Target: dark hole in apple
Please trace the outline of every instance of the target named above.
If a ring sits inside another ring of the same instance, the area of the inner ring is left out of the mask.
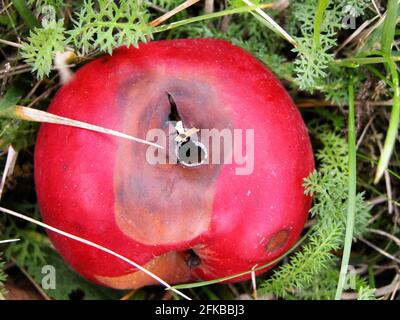
[[[171,94],[167,92],[168,99],[170,106],[170,112],[168,118],[169,122],[170,121],[176,122],[181,121],[181,118],[178,111],[177,106]]]
[[[190,268],[194,268],[198,267],[201,263],[201,259],[200,258],[195,252],[193,249],[190,249],[186,251],[186,256],[185,260],[188,267]]]
[[[176,130],[183,140],[177,143],[176,150],[176,154],[178,162],[186,166],[196,166],[200,165],[204,162],[207,157],[207,151],[204,145],[200,142],[196,140],[193,140],[189,137],[185,137],[185,133],[181,133]],[[175,122],[183,121],[179,114],[177,106],[171,94],[167,92],[167,95],[170,106],[170,112],[168,117],[168,121]]]
[[[207,151],[204,145],[200,142],[196,140],[189,139],[177,144],[177,148],[176,155],[179,162],[180,163],[186,166],[196,166],[200,165],[204,162],[207,157]]]

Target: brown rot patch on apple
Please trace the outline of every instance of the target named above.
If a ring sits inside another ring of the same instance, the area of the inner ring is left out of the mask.
[[[221,165],[203,163],[204,158],[210,155],[200,140],[192,138],[181,142],[170,144],[166,141],[156,141],[167,148],[154,150],[154,156],[165,155],[166,163],[148,163],[148,146],[135,144],[121,139],[118,146],[114,171],[115,217],[119,228],[127,235],[138,242],[146,244],[176,244],[191,240],[208,230],[211,220],[213,197],[215,193],[215,184]],[[139,137],[145,138],[150,129],[157,129],[164,133],[167,138],[171,133],[171,121],[183,121],[185,128],[218,129],[232,128],[230,117],[213,88],[205,79],[197,79],[191,76],[176,78],[149,74],[144,79],[138,78],[127,80],[120,85],[119,102],[125,104],[124,113],[123,132]],[[170,163],[172,153],[180,160]],[[197,158],[193,152],[194,148],[198,148]],[[147,90],[150,85],[152,90]]]
[[[172,251],[157,257],[144,265],[143,267],[161,278],[171,284],[190,281],[192,277],[191,271],[186,262],[186,252],[181,252]],[[157,284],[157,281],[144,272],[135,270],[135,271],[124,275],[112,277],[110,276],[103,276],[95,275],[95,278],[104,285],[118,289],[136,289],[146,285]]]
[[[266,251],[269,253],[271,253],[283,247],[287,241],[289,237],[290,231],[287,229],[283,229],[277,232],[271,237],[266,246]]]

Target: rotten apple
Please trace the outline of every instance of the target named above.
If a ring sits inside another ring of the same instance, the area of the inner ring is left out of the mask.
[[[176,131],[173,148],[165,139],[153,139],[165,148],[150,150],[151,146],[88,130],[55,124],[42,124],[38,136],[35,153],[35,181],[41,215],[46,223],[104,246],[135,261],[170,283],[219,278],[251,269],[269,262],[286,252],[297,240],[304,226],[310,205],[310,198],[304,195],[303,180],[314,168],[313,155],[307,131],[300,114],[285,89],[270,71],[249,53],[225,41],[209,39],[184,39],[168,41],[156,41],[129,48],[122,47],[87,64],[74,75],[73,79],[58,91],[48,110],[52,113],[119,131],[143,139],[154,129],[171,136],[171,125]],[[59,252],[76,271],[96,283],[116,288],[136,288],[156,282],[152,278],[121,260],[86,245],[50,232],[49,236]],[[239,152],[240,161],[209,161],[219,152],[218,148],[207,146],[200,133],[204,129],[250,132],[250,136],[233,140],[231,149],[222,152],[223,156]],[[149,154],[155,157],[176,155],[177,161],[151,161]],[[197,150],[196,157],[189,157],[193,147]],[[195,135],[184,135],[191,130]]]

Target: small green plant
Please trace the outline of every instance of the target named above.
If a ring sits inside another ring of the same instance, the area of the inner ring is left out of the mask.
[[[23,43],[22,50],[22,56],[27,63],[31,64],[40,79],[49,75],[57,52],[64,52],[67,46],[72,46],[83,54],[86,54],[97,49],[103,52],[111,53],[114,48],[123,45],[130,46],[132,45],[137,46],[139,41],[146,42],[146,37],[151,37],[151,32],[152,28],[148,25],[149,20],[149,16],[143,5],[142,1],[135,1],[123,0],[116,3],[112,1],[102,0],[95,2],[91,0],[85,0],[79,12],[75,15],[72,29],[66,31],[63,19],[55,20],[56,16],[47,17],[43,20],[41,28],[36,28],[31,32],[27,42]]]
[[[347,78],[343,69],[336,68],[334,62],[334,57],[332,50],[337,43],[337,35],[339,31],[345,28],[343,21],[345,14],[358,15],[364,12],[366,5],[366,1],[340,1],[318,0],[305,0],[301,1],[297,1],[292,5],[293,31],[299,30],[296,39],[298,43],[298,47],[292,50],[298,54],[294,62],[296,75],[295,80],[300,89],[312,92],[317,89],[325,93],[329,99],[337,103],[343,104],[346,97],[345,93],[340,99],[335,92],[340,91],[346,91],[347,87],[346,83],[341,83],[341,87],[337,87],[337,83],[331,83],[326,80],[340,78],[342,82]]]
[[[375,291],[377,290],[367,287],[363,287],[361,286],[358,291],[358,295],[357,299],[360,300],[375,300]]]
[[[142,1],[136,1],[122,0],[117,4],[112,1],[104,0],[99,0],[96,6],[92,0],[84,1],[81,11],[77,14],[73,28],[69,33],[69,41],[82,51],[82,53],[86,53],[92,50],[98,49],[102,52],[106,52],[111,53],[113,49],[122,45],[131,46],[137,46],[139,41],[146,42],[146,36],[150,37],[152,28],[149,25],[149,16],[142,4]]]
[[[35,31],[31,31],[27,42],[23,44],[22,56],[26,62],[32,65],[33,71],[37,72],[38,78],[42,79],[44,76],[48,76],[51,70],[56,53],[64,51],[67,43],[64,32],[65,32],[63,25],[63,19],[58,21],[52,21],[45,23],[41,29],[36,28]]]

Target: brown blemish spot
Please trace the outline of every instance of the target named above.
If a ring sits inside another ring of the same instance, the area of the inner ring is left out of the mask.
[[[192,280],[191,271],[186,262],[186,252],[177,252],[173,251],[157,257],[142,266],[149,271],[155,274],[168,283],[171,284],[186,282]],[[95,278],[101,283],[107,286],[117,289],[137,289],[149,285],[158,284],[157,280],[154,279],[142,271],[136,270],[128,274],[112,277],[102,276],[96,275]]]
[[[266,251],[269,253],[273,252],[283,247],[287,241],[290,233],[289,230],[285,229],[283,229],[274,234],[270,239],[267,245],[266,246]]]

